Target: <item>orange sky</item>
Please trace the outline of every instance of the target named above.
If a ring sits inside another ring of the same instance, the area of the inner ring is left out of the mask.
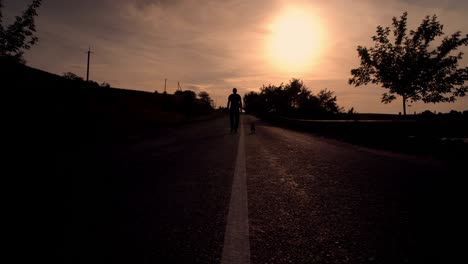
[[[211,94],[217,105],[224,105],[232,87],[237,87],[242,95],[249,90],[258,90],[262,84],[276,84],[285,83],[292,78],[301,78],[314,93],[326,87],[336,92],[339,105],[348,109],[352,107],[360,113],[397,113],[402,111],[401,100],[386,105],[379,102],[381,94],[387,90],[371,85],[356,88],[347,84],[351,69],[357,67],[359,62],[356,50],[357,45],[371,46],[376,25],[390,26],[392,16],[399,16],[406,10],[409,14],[409,28],[414,29],[426,15],[437,14],[447,35],[459,30],[468,34],[468,2],[452,0],[447,1],[425,0],[350,1],[340,0],[315,1],[253,0],[200,1],[182,0],[109,0],[93,1],[89,0],[75,1],[47,0],[41,6],[37,20],[39,43],[25,54],[29,65],[58,74],[70,71],[85,77],[87,48],[90,44],[94,53],[91,59],[91,79],[101,82],[109,82],[112,86],[131,89],[162,92],[164,88],[164,78],[168,78],[168,92],[174,92],[179,80],[184,88],[197,91],[205,90]],[[429,104],[417,103],[408,108],[408,113],[419,112],[427,109],[445,112],[451,110],[468,110],[468,96],[451,104]],[[4,13],[7,23],[27,5],[28,0],[6,0]],[[461,66],[468,66],[466,55]]]

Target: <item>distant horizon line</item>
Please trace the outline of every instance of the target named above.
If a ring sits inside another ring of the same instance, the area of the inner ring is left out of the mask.
[[[164,92],[159,92],[158,88],[153,90],[153,91],[144,90],[133,88],[114,87],[110,83],[110,87],[114,89],[125,90],[133,91],[144,92],[152,94],[156,92],[161,93],[165,93]],[[27,61],[24,65],[23,63],[24,66],[37,70],[50,74],[55,75],[59,77],[63,77],[63,72],[62,75],[55,73],[54,73],[38,68],[32,66],[27,64]],[[376,112],[368,113],[370,112],[362,113],[357,112],[357,114],[370,114],[391,115],[399,115],[402,113],[377,112]],[[459,110],[452,109],[446,112],[434,111],[430,111],[432,112],[436,114],[440,113],[444,114],[448,114],[452,111],[462,112],[461,113],[468,111],[468,108],[464,109],[466,110],[462,110],[458,111]],[[416,112],[416,114],[420,114],[423,112],[428,110],[425,110],[420,112]],[[409,115],[414,115],[414,113],[407,113],[407,117]],[[91,81],[98,82],[92,79],[88,81]],[[184,89],[187,90],[191,90],[189,89]],[[173,95],[176,92],[174,91]],[[217,106],[215,107],[219,107],[221,106]]]

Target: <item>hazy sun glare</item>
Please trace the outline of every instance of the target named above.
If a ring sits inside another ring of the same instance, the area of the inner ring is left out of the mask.
[[[322,31],[319,19],[309,8],[289,8],[276,18],[270,26],[271,33],[267,43],[267,55],[275,67],[281,70],[290,71],[305,71],[315,63],[318,58],[321,51]]]

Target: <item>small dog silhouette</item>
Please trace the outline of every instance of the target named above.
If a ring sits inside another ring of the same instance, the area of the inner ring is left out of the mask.
[[[255,124],[253,123],[251,123],[250,129],[252,134],[255,133],[256,127],[255,129]]]

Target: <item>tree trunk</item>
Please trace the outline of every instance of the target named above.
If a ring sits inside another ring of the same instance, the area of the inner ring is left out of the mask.
[[[406,97],[405,96],[401,96],[403,97],[403,113],[405,117],[406,115]]]

